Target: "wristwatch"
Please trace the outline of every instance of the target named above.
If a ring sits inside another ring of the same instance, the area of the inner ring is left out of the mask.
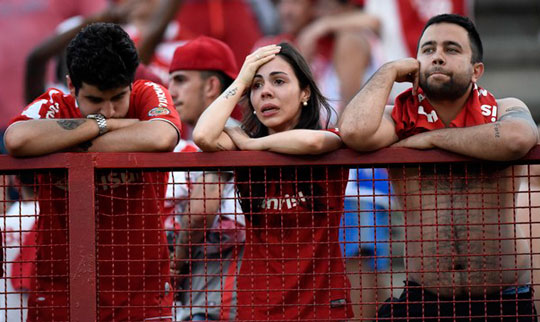
[[[106,118],[105,117],[103,114],[97,113],[95,114],[89,114],[87,117],[87,119],[94,119],[97,123],[99,130],[99,135],[103,135],[104,134],[108,131]]]

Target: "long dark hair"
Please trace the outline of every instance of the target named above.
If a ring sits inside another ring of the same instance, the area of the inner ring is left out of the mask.
[[[324,195],[320,185],[315,182],[325,179],[319,176],[325,175],[325,171],[318,171],[311,167],[271,168],[254,167],[236,170],[236,184],[240,197],[240,202],[243,211],[254,224],[260,224],[260,216],[252,216],[251,214],[263,211],[262,207],[269,186],[273,185],[277,186],[276,193],[280,193],[281,187],[286,184],[294,184],[293,191],[297,192],[301,191],[307,198]],[[292,68],[299,82],[300,89],[309,88],[311,93],[306,106],[303,106],[299,121],[294,128],[299,129],[311,129],[315,130],[322,129],[321,120],[321,109],[325,109],[327,118],[323,126],[327,129],[333,110],[327,100],[321,93],[316,83],[308,64],[300,53],[290,43],[282,42],[280,51],[277,55],[284,59]],[[250,100],[250,89],[242,100],[245,109],[242,127],[250,137],[258,138],[268,135],[268,128],[262,124],[253,112],[253,107]],[[321,198],[313,198],[312,202],[307,203],[308,207],[316,207]]]
[[[290,44],[286,42],[279,43],[281,50],[277,55],[286,61],[292,68],[299,83],[299,87],[303,90],[309,87],[311,94],[307,102],[307,106],[303,106],[299,121],[294,129],[321,129],[322,127],[320,118],[321,114],[321,109],[325,110],[327,118],[324,123],[324,128],[328,127],[329,121],[332,113],[335,113],[325,97],[321,93],[316,83],[309,66],[302,55]],[[248,89],[242,101],[244,108],[244,117],[242,123],[242,127],[250,137],[258,138],[268,135],[268,130],[253,113],[254,109],[250,100],[251,89]]]

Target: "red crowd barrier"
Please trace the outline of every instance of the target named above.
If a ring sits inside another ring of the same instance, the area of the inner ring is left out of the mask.
[[[226,320],[398,320],[451,321],[455,320],[536,321],[534,290],[539,284],[540,246],[540,171],[535,167],[540,160],[540,148],[533,149],[523,160],[493,164],[437,150],[425,151],[391,148],[364,154],[345,149],[321,156],[290,156],[264,152],[174,153],[65,153],[26,159],[0,156],[3,257],[4,276],[0,286],[0,321],[22,321],[26,318],[79,321],[112,320],[136,320],[142,317],[160,317],[176,320],[195,318]],[[13,194],[19,195],[21,203],[11,200]],[[172,262],[172,271],[164,269]]]

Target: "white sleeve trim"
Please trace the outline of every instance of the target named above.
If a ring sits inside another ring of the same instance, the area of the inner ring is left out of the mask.
[[[177,133],[177,140],[176,144],[178,144],[180,141],[181,137],[181,133],[177,126],[172,122],[169,120],[162,118],[154,118],[147,121],[163,121],[168,123],[172,125],[176,131]]]

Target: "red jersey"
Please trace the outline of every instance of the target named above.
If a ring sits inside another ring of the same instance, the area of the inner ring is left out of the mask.
[[[266,179],[274,181],[265,185],[263,199],[259,211],[249,213],[250,220],[246,221],[246,241],[238,281],[238,320],[245,320],[345,320],[352,315],[349,291],[351,286],[346,275],[338,238],[340,221],[343,210],[343,199],[349,171],[331,167],[328,171],[315,169],[309,179],[294,175],[294,170],[285,170],[279,173],[265,173]],[[251,182],[259,181],[250,176]],[[307,179],[313,183],[301,183]],[[293,174],[290,179],[284,177]]]
[[[445,124],[440,120],[435,110],[426,98],[420,87],[416,96],[412,94],[412,89],[408,89],[396,98],[394,107],[392,113],[392,117],[395,123],[395,130],[397,135],[400,140],[427,131],[446,128]],[[497,121],[497,116],[498,108],[496,100],[492,94],[486,90],[481,88],[474,84],[468,99],[460,112],[449,125],[449,127],[466,127],[495,122]]]
[[[169,283],[169,259],[162,215],[168,173],[112,170],[101,170],[96,172],[96,250],[98,297],[98,319],[103,321],[120,320],[139,320],[161,317],[171,318],[172,289]],[[66,175],[58,173],[40,176],[39,202],[40,208],[37,242],[37,273],[32,282],[32,291],[29,301],[29,321],[68,320],[68,291],[69,287],[68,256],[68,218],[78,214],[68,214]],[[160,120],[168,122],[179,131],[180,121],[169,94],[165,88],[152,82],[140,80],[133,84],[127,118],[137,118],[141,120]],[[74,97],[51,88],[27,107],[12,123],[28,119],[83,118]]]

